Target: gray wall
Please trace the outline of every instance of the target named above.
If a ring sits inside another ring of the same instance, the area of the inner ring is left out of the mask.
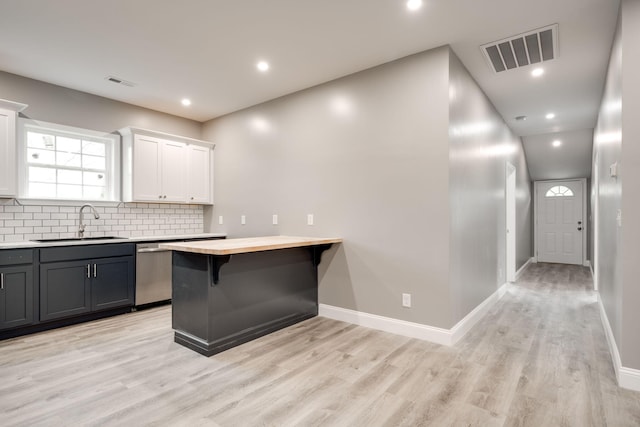
[[[449,329],[497,288],[499,265],[504,273],[504,201],[505,159],[509,159],[518,169],[518,227],[523,230],[518,246],[518,265],[523,264],[530,255],[530,222],[528,174],[521,145],[456,58],[451,58],[453,83],[449,83],[450,48],[444,47],[408,57],[205,123],[203,137],[216,143],[216,206],[208,212],[212,231],[227,232],[231,237],[276,234],[342,236],[346,242],[326,255],[320,271],[320,303]],[[489,137],[466,136],[455,140],[450,153],[450,113],[460,126],[472,127],[476,120],[489,121],[495,128]],[[401,293],[412,293],[413,309],[401,308]],[[455,105],[449,110],[450,88],[459,89]],[[310,227],[305,224],[307,213],[315,213],[316,225]],[[465,187],[479,177],[483,181],[470,192]],[[280,215],[280,226],[271,225],[272,214]],[[464,208],[481,214],[473,217],[462,215]],[[452,293],[450,274],[456,275],[456,291]],[[240,225],[240,215],[246,215],[247,225]],[[449,256],[465,252],[452,263]],[[217,225],[218,215],[223,215],[224,225]],[[454,242],[459,250],[451,251],[450,242]],[[497,154],[506,147],[509,155]],[[474,224],[460,224],[470,219]]]
[[[191,120],[159,112],[90,94],[0,71],[0,98],[28,104],[28,108],[22,112],[24,116],[37,120],[78,127],[111,133],[123,127],[132,126],[160,131],[199,139],[201,135],[201,123]],[[135,87],[125,89],[135,91]]]
[[[640,335],[637,330],[640,323],[640,312],[637,307],[640,302],[640,264],[639,260],[640,224],[640,166],[640,58],[638,54],[640,50],[640,1],[625,0],[622,4],[622,44],[623,48],[622,77],[622,160],[621,165],[622,183],[622,257],[623,273],[622,318],[622,332],[621,355],[623,366],[640,370]]]
[[[232,237],[256,235],[282,234],[344,237],[345,243],[324,256],[332,263],[322,263],[320,290],[320,303],[446,328],[452,326],[449,297],[448,244],[448,86],[447,82],[448,48],[441,48],[399,60],[214,120],[204,125],[203,138],[216,142],[215,195],[213,230],[227,232]],[[413,309],[401,308],[402,292],[412,293]],[[315,215],[315,226],[306,226],[306,216],[309,212]],[[280,215],[280,226],[271,225],[272,214]],[[224,226],[217,225],[217,215],[224,215]],[[240,225],[241,214],[246,215],[247,225]]]
[[[619,350],[623,367],[640,369],[640,336],[637,332],[640,316],[637,307],[640,297],[638,251],[640,239],[640,226],[636,220],[640,215],[640,170],[637,166],[640,161],[640,148],[637,142],[640,135],[640,124],[637,119],[640,109],[640,83],[637,78],[640,73],[640,60],[636,54],[640,46],[640,2],[624,0],[621,5],[621,12],[612,50],[603,97],[594,136],[593,169],[598,171],[594,175],[592,195],[596,196],[593,201],[592,210],[598,202],[598,212],[593,225],[598,234],[598,243],[595,247],[597,261],[594,266],[601,298]],[[620,165],[618,178],[609,177],[609,166],[617,161]],[[618,210],[622,211],[622,228],[617,225],[616,217]]]
[[[506,281],[506,228],[505,224],[506,204],[505,197],[506,175],[506,162],[516,167],[516,240],[516,269],[523,265],[531,256],[531,199],[529,174],[521,141],[509,128],[455,54],[451,51],[449,88],[450,108],[449,130],[450,146],[450,207],[451,211],[450,246],[450,266],[454,321],[457,322],[476,307]]]

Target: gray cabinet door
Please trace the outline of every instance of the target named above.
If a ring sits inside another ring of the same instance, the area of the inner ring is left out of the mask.
[[[92,265],[89,261],[72,261],[66,262],[45,263],[40,265],[40,320],[45,321],[68,317],[90,312],[91,308],[91,287]]]
[[[92,260],[92,302],[91,307],[93,311],[126,306],[130,306],[134,304],[134,266],[133,257],[116,257],[110,258]]]
[[[0,330],[5,329],[33,324],[34,319],[33,306],[34,302],[33,297],[33,265],[21,265],[23,266],[0,267],[0,279],[1,283],[0,290]]]

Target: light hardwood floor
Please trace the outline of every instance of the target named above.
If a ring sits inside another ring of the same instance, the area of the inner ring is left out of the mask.
[[[533,264],[484,319],[456,346],[450,348],[318,317],[209,358],[173,343],[169,306],[0,342],[0,426],[137,426],[141,425],[194,426],[384,426],[640,426],[640,394],[617,387],[587,268],[546,264]]]

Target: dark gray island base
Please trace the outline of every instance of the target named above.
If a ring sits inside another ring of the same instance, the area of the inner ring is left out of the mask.
[[[166,248],[173,249],[172,321],[176,342],[206,356],[209,356],[318,315],[318,265],[322,252],[340,239],[328,239],[332,242],[324,243],[326,239],[315,239],[317,243],[309,243],[309,239],[304,238],[305,245],[275,249],[257,249],[257,248],[271,248],[273,245],[246,245],[247,243],[264,242],[265,239],[295,239],[278,235],[273,238],[227,239],[223,245],[220,241],[211,242],[213,248],[216,244],[224,249],[206,250],[206,254],[175,247],[189,243],[167,244]],[[245,244],[244,249],[229,249],[236,242]],[[194,250],[204,252],[205,242],[193,242],[201,246]]]

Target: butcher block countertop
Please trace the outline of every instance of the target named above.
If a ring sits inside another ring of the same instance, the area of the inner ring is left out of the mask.
[[[306,237],[284,236],[268,236],[266,237],[238,238],[233,239],[198,241],[190,242],[164,243],[159,245],[160,248],[178,251],[214,255],[228,255],[290,248],[311,246],[338,243],[342,242],[342,238],[326,238]]]

